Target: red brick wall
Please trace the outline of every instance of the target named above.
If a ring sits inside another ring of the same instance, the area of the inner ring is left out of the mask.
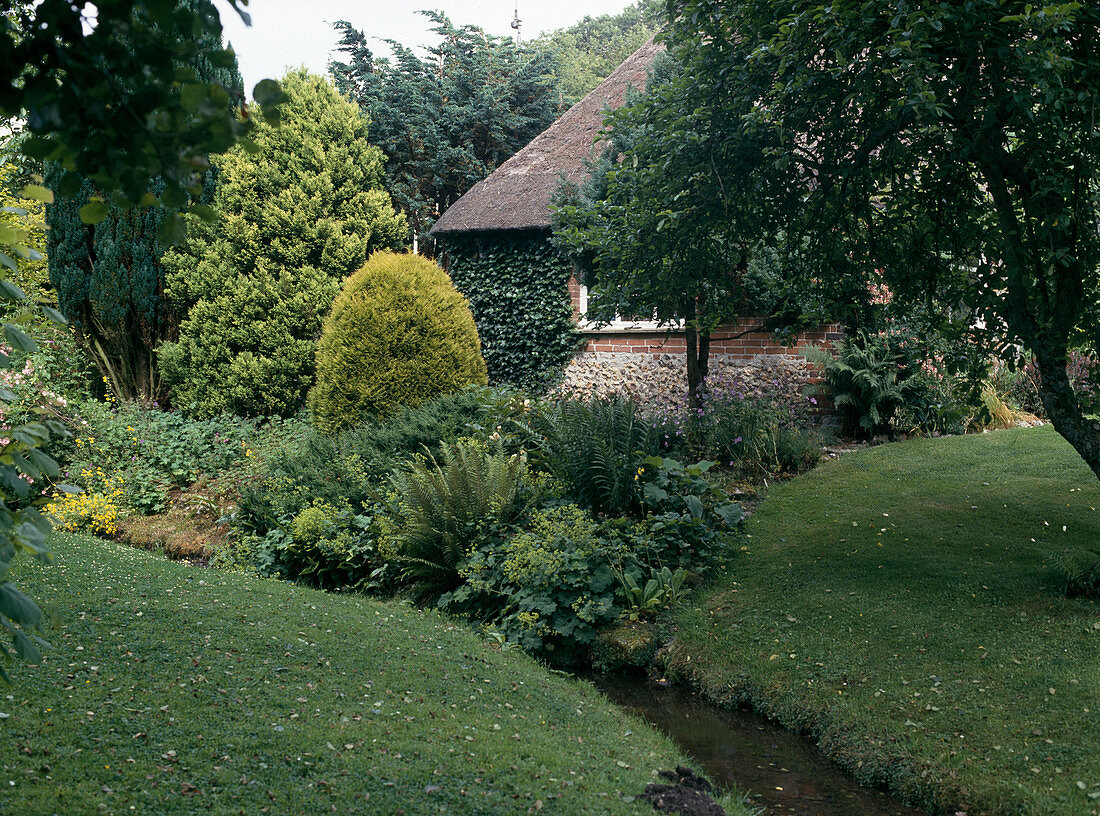
[[[830,345],[843,336],[840,324],[830,324],[799,334],[793,346],[781,346],[769,333],[747,331],[760,323],[757,319],[746,317],[711,334],[710,355],[721,355],[736,359],[750,360],[761,355],[798,356],[798,348],[811,344]],[[583,351],[588,352],[618,352],[656,354],[684,354],[686,347],[682,332],[662,330],[644,330],[616,331],[605,329],[582,331],[586,341]]]
[[[710,353],[736,359],[750,360],[762,355],[798,356],[798,348],[810,344],[831,345],[843,336],[843,328],[838,324],[828,324],[798,335],[793,347],[780,346],[768,332],[746,332],[761,323],[759,318],[747,316],[711,334]],[[610,327],[581,331],[586,340],[583,352],[616,352],[652,354],[685,354],[686,346],[682,332],[659,329],[637,329],[618,331]],[[568,290],[575,315],[579,320],[581,288],[576,278],[572,276],[568,282]]]

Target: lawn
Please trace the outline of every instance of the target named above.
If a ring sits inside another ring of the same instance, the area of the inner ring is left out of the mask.
[[[1100,604],[1066,599],[1056,589],[1048,554],[1080,542],[1100,547],[1100,483],[1050,427],[892,444],[845,455],[774,489],[747,525],[748,553],[680,617],[678,640],[668,665],[669,676],[689,680],[727,704],[749,703],[793,729],[805,731],[865,783],[890,786],[910,802],[937,812],[1004,815],[1079,816],[1100,814]]]
[[[17,685],[0,698],[0,812],[30,814],[297,814],[331,812],[373,814],[653,814],[650,804],[634,799],[660,770],[687,761],[666,738],[610,705],[588,685],[550,673],[519,652],[497,650],[465,626],[400,604],[314,591],[279,582],[190,567],[129,548],[81,536],[56,536],[56,564],[46,567],[21,562],[16,581],[60,616],[60,626],[49,635],[54,647],[40,667],[10,666]],[[736,816],[746,813],[727,798],[723,803]]]

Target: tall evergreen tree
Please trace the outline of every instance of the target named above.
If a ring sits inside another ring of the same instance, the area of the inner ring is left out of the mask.
[[[554,57],[546,49],[518,46],[509,38],[492,37],[476,26],[455,27],[445,15],[437,12],[421,12],[431,19],[440,40],[423,59],[406,46],[387,40],[394,53],[394,62],[375,57],[366,44],[366,35],[343,20],[334,25],[343,35],[338,49],[348,55],[349,63],[334,62],[329,66],[338,89],[359,104],[370,121],[370,140],[386,153],[386,185],[400,209],[407,215],[413,235],[423,238],[438,216],[474,184],[484,178],[553,122],[559,112],[559,93],[556,86]]]
[[[291,414],[302,405],[314,376],[314,350],[323,319],[345,279],[358,269],[375,249],[400,247],[406,232],[405,219],[395,211],[389,195],[382,188],[383,154],[367,142],[367,123],[356,106],[341,96],[327,79],[302,72],[290,73],[281,83],[288,100],[281,106],[282,126],[256,125],[251,152],[238,147],[216,160],[221,178],[212,206],[222,217],[214,223],[193,223],[190,244],[165,256],[168,300],[184,317],[177,341],[162,345],[160,357],[174,404],[193,415],[210,416],[225,412],[256,415]]]
[[[57,293],[59,308],[72,324],[81,347],[90,355],[116,398],[149,402],[164,399],[165,391],[154,351],[160,343],[174,338],[179,321],[164,299],[164,268],[160,262],[166,248],[158,238],[158,230],[177,210],[168,207],[122,208],[110,204],[106,217],[94,225],[82,223],[81,208],[94,200],[109,198],[91,179],[81,178],[78,196],[59,198],[47,208],[49,276]],[[191,65],[199,81],[223,85],[234,104],[243,98],[242,81],[236,66],[220,67],[211,61],[211,55],[221,53],[220,28],[211,23],[201,27],[200,45]],[[216,21],[217,12],[208,0],[181,0],[180,5],[197,15],[212,15]],[[213,197],[217,174],[211,170],[205,175],[202,202],[206,205]],[[47,185],[56,187],[66,173],[59,165],[52,165],[47,172]],[[165,188],[159,179],[153,181],[152,194],[159,195]]]

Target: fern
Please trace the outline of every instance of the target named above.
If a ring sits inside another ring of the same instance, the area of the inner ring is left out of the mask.
[[[820,346],[810,346],[802,350],[803,356],[823,371],[825,383],[808,387],[805,392],[810,395],[828,394],[844,420],[847,430],[855,435],[869,438],[880,432],[892,432],[892,420],[897,410],[906,400],[904,384],[898,381],[899,360],[885,340],[860,335],[856,338],[842,340],[837,343],[835,356]]]
[[[391,484],[397,498],[396,512],[384,522],[384,554],[400,566],[403,577],[425,597],[437,595],[457,587],[461,582],[459,570],[470,553],[487,537],[497,535],[520,515],[523,509],[520,488],[526,469],[525,455],[488,451],[482,444],[466,439],[442,448],[439,459],[431,456],[391,475]]]
[[[1088,599],[1100,599],[1100,550],[1087,547],[1079,547],[1064,553],[1052,553],[1052,565],[1059,580],[1061,591],[1068,597],[1082,597]]]
[[[564,482],[578,504],[596,513],[619,514],[637,512],[642,504],[637,478],[639,463],[651,444],[648,428],[630,400],[622,398],[598,398],[587,402],[568,400],[545,412],[541,420],[545,438],[540,451],[539,464]]]

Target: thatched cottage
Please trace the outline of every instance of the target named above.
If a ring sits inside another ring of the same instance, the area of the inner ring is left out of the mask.
[[[551,197],[564,179],[580,184],[589,172],[585,161],[594,156],[604,110],[621,106],[630,88],[644,89],[651,63],[663,47],[649,42],[628,58],[602,83],[487,178],[477,184],[442,214],[430,234],[442,243],[444,264],[458,288],[468,297],[478,327],[491,381],[533,382],[542,373],[565,367],[565,390],[589,392],[627,391],[650,400],[656,397],[679,402],[687,386],[684,372],[686,345],[682,333],[646,321],[617,321],[601,327],[586,322],[587,292],[573,274],[572,266],[551,244]],[[795,394],[807,367],[795,348],[780,346],[769,334],[750,330],[758,321],[748,318],[711,335],[711,376],[736,376],[770,390],[777,387]],[[839,326],[826,326],[799,339],[799,344],[832,340]]]

